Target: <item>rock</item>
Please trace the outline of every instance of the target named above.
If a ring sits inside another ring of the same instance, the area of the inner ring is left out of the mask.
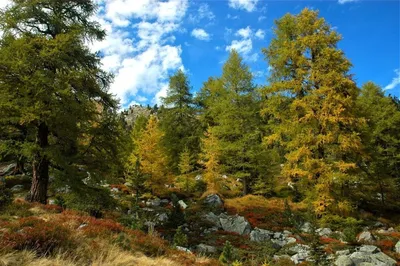
[[[275,232],[273,235],[274,240],[275,239],[279,239],[283,238],[283,234],[279,232]]]
[[[11,163],[13,164],[10,164],[4,167],[0,170],[0,176],[7,176],[12,174],[17,165],[16,163]]]
[[[183,209],[185,209],[189,206],[182,200],[179,200],[178,202],[179,206]]]
[[[163,206],[167,206],[169,204],[169,200],[167,199],[164,199],[160,200],[160,205]]]
[[[211,194],[209,195],[208,195],[204,201],[204,202],[208,207],[215,208],[221,208],[223,206],[223,202],[220,197],[216,194]]]
[[[112,187],[111,192],[116,193],[120,192],[119,191],[119,189],[117,188],[113,188]]]
[[[219,230],[218,229],[217,227],[210,227],[212,228],[207,228],[202,232],[205,234],[210,234],[215,232]]]
[[[88,225],[84,223],[85,224],[82,224],[76,229],[80,230],[88,226]]]
[[[233,232],[237,233],[241,235],[246,235],[250,234],[251,230],[251,226],[250,224],[244,217],[236,215],[237,216],[228,216],[224,218],[220,216],[220,220],[221,226],[222,227],[224,231]]]
[[[360,253],[361,252],[367,253],[369,254],[373,254],[381,251],[375,246],[371,245],[364,245],[359,248]]]
[[[278,261],[284,259],[291,259],[291,258],[290,256],[285,254],[286,255],[275,255],[273,256],[273,260]]]
[[[399,240],[395,246],[395,251],[400,254],[400,242]]]
[[[294,253],[303,253],[308,252],[310,251],[310,247],[307,245],[302,244],[298,244],[292,247],[290,247],[289,251],[293,252]]]
[[[372,232],[366,231],[362,232],[357,238],[358,242],[360,242],[371,243],[375,241],[375,237],[370,233]]]
[[[353,266],[354,264],[353,262],[348,256],[344,255],[340,255],[336,260],[334,264],[334,265],[339,266]]]
[[[219,216],[216,215],[212,212],[210,212],[204,216],[204,219],[208,222],[218,227],[219,228],[221,228],[221,225]]]
[[[310,223],[309,222],[305,222],[307,223],[304,223],[300,229],[302,232],[309,233],[311,232],[311,227],[312,227]]]
[[[56,200],[52,199],[49,199],[48,204],[51,205],[56,205]]]
[[[199,181],[203,179],[202,175],[197,175],[195,178],[196,181]]]
[[[272,236],[273,232],[267,230],[256,228],[255,229],[251,231],[250,236],[250,240],[252,241],[259,242],[263,242],[267,241],[271,239],[271,234]]]
[[[284,240],[276,239],[271,239],[271,242],[276,246],[280,248],[281,248],[287,244],[288,243]]]
[[[179,246],[176,246],[176,248],[177,250],[185,252],[191,254],[192,252],[187,248]]]
[[[378,221],[373,225],[375,228],[384,227],[385,226],[382,222]]]
[[[318,228],[316,231],[316,233],[320,236],[330,236],[328,235],[332,234],[332,230],[329,228]]]
[[[284,240],[286,240],[286,245],[296,243],[297,241],[297,239],[293,237],[288,237]]]
[[[213,254],[217,252],[217,251],[216,247],[208,245],[202,244],[200,244],[196,246],[196,252],[197,252],[201,254]]]
[[[309,256],[309,252],[308,251],[306,252],[300,252],[292,256],[291,259],[295,264],[298,264],[303,262],[307,260],[308,260]]]
[[[350,254],[350,250],[346,249],[347,250],[341,250],[336,252],[335,254],[338,256],[345,255],[349,255]]]
[[[349,258],[350,258],[355,265],[358,265],[364,262],[371,262],[371,259],[369,255],[363,252],[355,252],[351,254]]]
[[[167,221],[168,221],[169,218],[167,214],[166,213],[162,213],[158,215],[157,220],[162,223],[163,223]]]
[[[384,253],[383,252],[379,252],[370,256],[372,266],[373,265],[391,266],[395,266],[396,264],[396,260],[393,259]]]
[[[160,206],[160,199],[156,198],[156,199],[149,200],[146,202],[146,206],[151,207],[156,207]]]
[[[23,185],[16,185],[12,187],[11,190],[13,192],[21,192],[23,189],[24,188]]]

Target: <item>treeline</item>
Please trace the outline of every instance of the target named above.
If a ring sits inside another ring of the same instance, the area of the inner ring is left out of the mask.
[[[233,196],[251,193],[267,196],[290,197],[293,201],[308,201],[319,215],[328,212],[346,214],[358,208],[398,209],[400,177],[400,103],[398,99],[385,95],[380,87],[370,81],[358,89],[350,72],[351,64],[337,45],[341,38],[315,11],[305,9],[297,15],[288,14],[275,22],[274,37],[268,47],[262,51],[271,69],[267,86],[254,85],[252,72],[239,54],[233,49],[223,67],[221,76],[209,78],[197,94],[193,96],[188,76],[180,70],[170,77],[168,92],[160,107],[137,115],[132,126],[125,122],[126,112],[117,113],[118,104],[107,90],[113,77],[101,69],[99,54],[92,54],[85,44],[87,40],[101,40],[105,34],[98,24],[89,20],[96,10],[96,6],[89,1],[15,1],[13,6],[0,14],[0,23],[3,34],[0,44],[0,157],[3,161],[18,161],[15,172],[32,171],[32,187],[27,199],[46,203],[50,176],[54,177],[53,183],[59,186],[67,184],[72,190],[82,191],[94,187],[102,180],[123,180],[135,188],[137,195],[147,191],[157,194],[177,188],[190,193],[197,189],[198,179],[203,178],[207,190]]]

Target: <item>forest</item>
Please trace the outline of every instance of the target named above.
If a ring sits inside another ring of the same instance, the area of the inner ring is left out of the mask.
[[[270,66],[268,81],[262,85],[255,83],[252,71],[238,51],[232,50],[223,65],[221,75],[209,77],[195,94],[187,72],[179,70],[169,77],[169,87],[161,105],[149,106],[134,105],[122,111],[118,99],[108,91],[114,75],[102,69],[100,54],[91,52],[86,43],[105,38],[105,31],[91,18],[97,11],[96,1],[14,0],[12,5],[0,12],[0,203],[0,265],[332,265],[399,265],[400,255],[400,100],[388,94],[372,81],[357,87],[351,63],[338,45],[343,37],[316,11],[307,8],[296,14],[287,14],[275,21],[273,39],[262,51],[266,67]]]

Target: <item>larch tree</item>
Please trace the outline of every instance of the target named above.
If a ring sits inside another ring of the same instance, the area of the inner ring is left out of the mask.
[[[194,159],[194,161],[199,151],[200,128],[196,116],[196,111],[194,107],[193,96],[190,92],[190,86],[188,78],[182,70],[178,70],[175,74],[170,77],[169,86],[166,97],[162,99],[163,106],[160,110],[159,114],[160,120],[160,126],[164,132],[163,142],[168,154],[169,164],[171,166],[172,170],[178,173],[179,169],[178,165],[181,153],[182,153],[186,147]]]
[[[282,175],[295,183],[313,201],[316,212],[323,213],[328,209],[337,206],[346,206],[345,201],[338,205],[335,187],[347,186],[357,172],[356,159],[362,152],[362,147],[359,130],[364,121],[355,114],[355,106],[358,90],[349,72],[351,64],[337,45],[342,37],[328,25],[324,19],[318,17],[318,12],[304,8],[298,15],[288,14],[276,21],[275,36],[267,49],[262,49],[271,67],[270,85],[264,91],[267,99],[265,103],[263,113],[271,117],[275,122],[271,124],[272,132],[265,140],[267,144],[278,143],[284,147],[286,161],[282,169]]]
[[[202,151],[200,158],[200,163],[205,167],[204,174],[204,178],[207,185],[207,191],[219,191],[220,167],[219,159],[220,153],[219,143],[217,138],[209,131],[205,132],[205,133],[201,143]]]
[[[362,161],[359,165],[366,177],[362,185],[368,189],[361,189],[360,192],[372,195],[380,194],[380,203],[385,207],[397,203],[399,199],[396,187],[400,184],[400,111],[392,98],[384,95],[384,91],[378,86],[372,82],[368,82],[362,86],[360,95],[357,100],[357,109],[362,117],[365,117],[367,121],[362,131],[362,138],[369,156]]]
[[[68,0],[64,1],[48,0],[14,0],[8,8],[0,13],[0,23],[3,37],[0,41],[0,110],[2,131],[14,134],[14,138],[2,137],[0,146],[32,163],[32,184],[28,199],[46,204],[49,179],[49,171],[58,169],[67,178],[73,176],[87,163],[99,162],[100,157],[112,157],[116,149],[107,137],[93,137],[92,134],[106,133],[104,136],[118,131],[119,124],[115,116],[117,107],[117,103],[107,91],[112,76],[101,70],[100,57],[96,54],[91,52],[85,44],[87,41],[102,40],[106,34],[97,23],[90,20],[96,9],[96,5],[91,1]]]
[[[156,116],[152,115],[149,119],[146,129],[142,132],[141,137],[137,142],[138,156],[140,163],[140,168],[142,173],[148,176],[146,180],[145,185],[153,191],[159,193],[165,191],[165,185],[169,185],[171,177],[168,171],[168,163],[166,153],[164,148],[162,144],[162,139],[164,135],[159,126],[158,120]]]

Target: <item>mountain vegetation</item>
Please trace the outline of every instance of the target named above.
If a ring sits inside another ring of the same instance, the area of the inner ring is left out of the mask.
[[[271,70],[267,84],[256,84],[251,70],[237,50],[231,51],[220,76],[210,77],[195,94],[188,75],[180,69],[170,77],[167,93],[159,107],[133,106],[124,111],[108,89],[114,77],[102,69],[100,54],[91,52],[87,45],[88,41],[103,40],[105,33],[98,23],[91,20],[98,8],[93,1],[15,0],[9,8],[0,12],[0,191],[0,265],[272,265],[362,265],[399,265],[400,249],[400,100],[387,94],[371,80],[358,88],[351,70],[351,62],[338,47],[341,35],[313,10],[305,9],[298,14],[287,14],[275,22],[273,39],[262,51]]]

